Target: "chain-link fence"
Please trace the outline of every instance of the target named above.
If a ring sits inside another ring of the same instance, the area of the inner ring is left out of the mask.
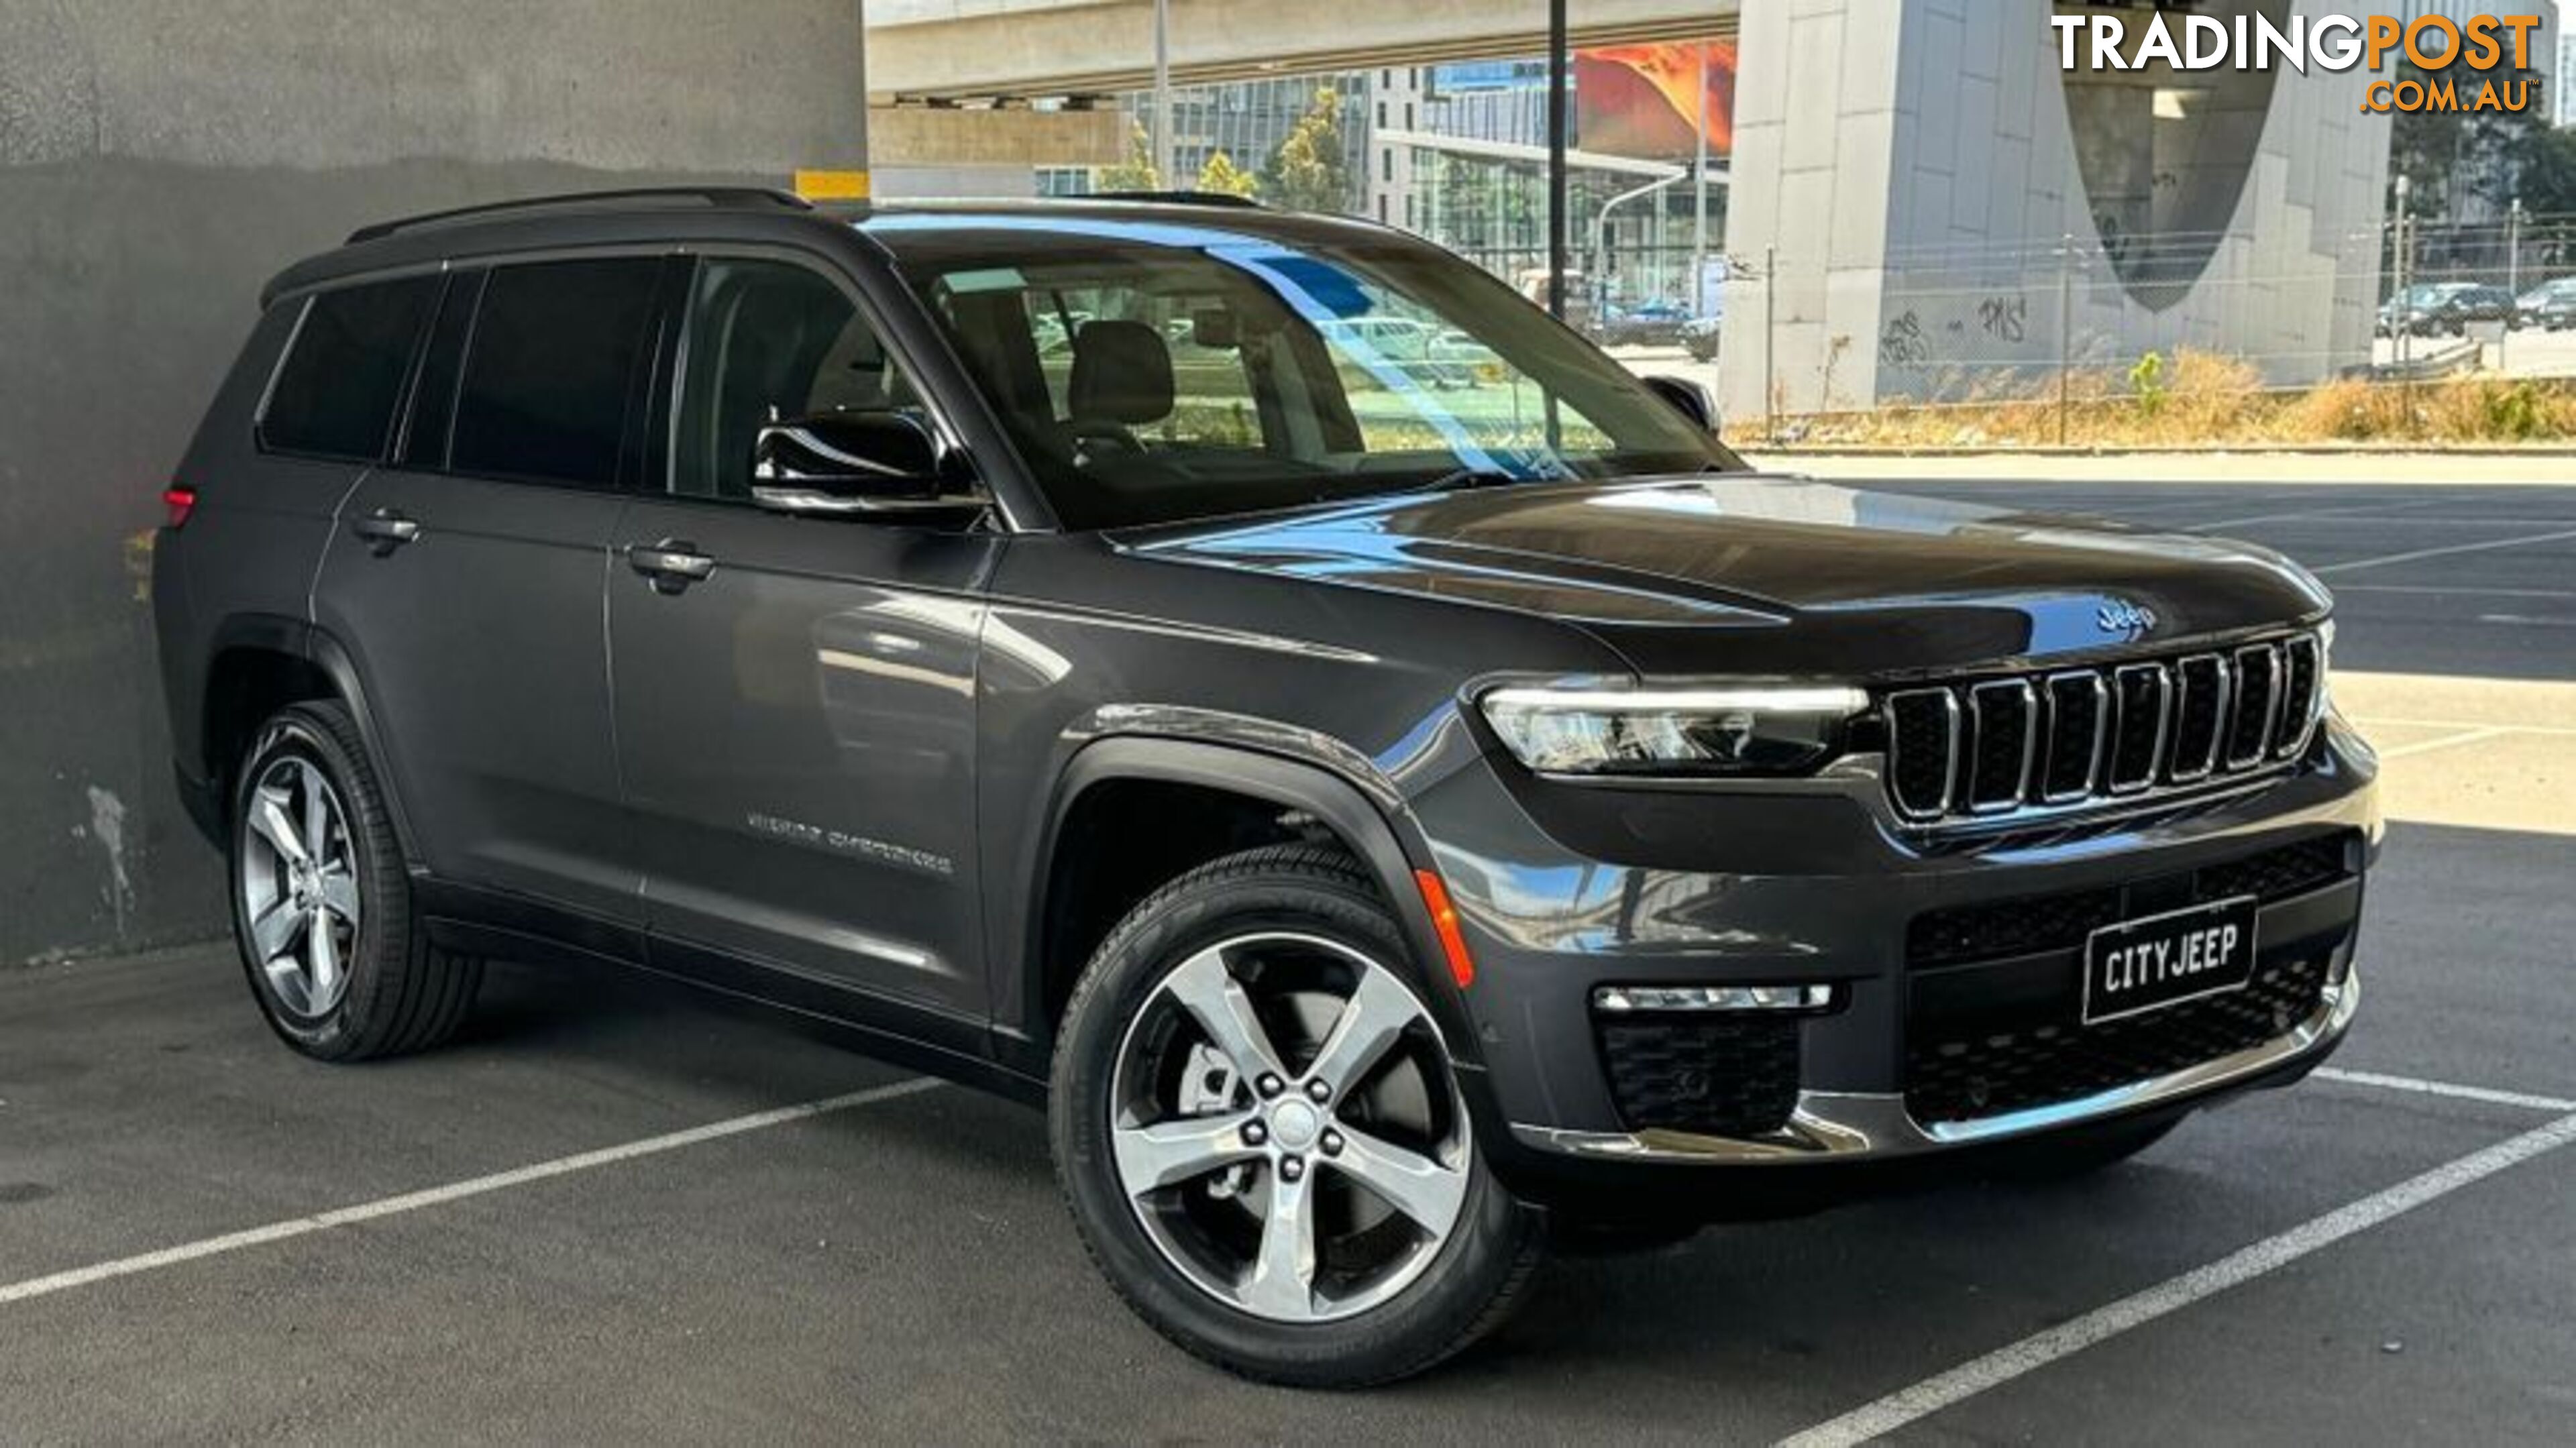
[[[1842,436],[1918,442],[1987,440],[2000,431],[2019,441],[2193,440],[2176,434],[2190,426],[2216,427],[2218,442],[2275,431],[2288,440],[2459,431],[2517,437],[2576,435],[2576,346],[2576,215],[2531,216],[2515,211],[2475,224],[2397,223],[2337,237],[2180,233],[1897,248],[1867,267],[1772,252],[1728,255],[1732,275],[1705,380],[1720,381],[1737,431],[1777,439]],[[2420,416],[2426,389],[2465,382],[2493,418]],[[1648,347],[1627,354],[1645,370],[1688,370],[1695,361]]]

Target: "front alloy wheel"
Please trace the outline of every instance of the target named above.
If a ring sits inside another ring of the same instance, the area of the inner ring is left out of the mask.
[[[1194,952],[1167,974],[1127,1033],[1111,1088],[1118,1109],[1111,1145],[1122,1185],[1142,1227],[1172,1266],[1218,1300],[1273,1322],[1313,1324],[1361,1313],[1401,1292],[1429,1265],[1456,1226],[1467,1189],[1471,1139],[1426,1009],[1394,973],[1358,951],[1319,936],[1263,932],[1230,937]]]
[[[1060,1182],[1086,1245],[1114,1286],[1148,1323],[1193,1353],[1246,1376],[1306,1386],[1362,1386],[1418,1373],[1466,1345],[1505,1317],[1538,1259],[1542,1222],[1494,1179],[1479,1155],[1447,1042],[1411,971],[1406,937],[1371,880],[1344,851],[1295,844],[1221,858],[1174,881],[1133,910],[1098,950],[1067,1006],[1057,1045],[1050,1116]]]

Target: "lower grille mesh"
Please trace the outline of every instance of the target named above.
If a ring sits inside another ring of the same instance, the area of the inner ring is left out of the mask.
[[[1908,929],[1907,962],[1910,969],[1928,969],[2080,947],[2093,930],[2147,912],[2126,887],[2115,886],[2086,891],[1985,903],[1933,911],[1915,917]],[[2333,833],[2199,869],[2185,898],[2173,899],[2171,906],[2220,901],[2250,894],[2269,904],[2349,878],[2349,835]]]
[[[1722,1136],[1754,1136],[1785,1127],[1796,1105],[1799,1088],[1800,1022],[1787,1017],[1680,1014],[1596,1019],[1597,1034],[1614,1101],[1630,1131],[1661,1129]]]
[[[1906,1100],[1911,1115],[1920,1123],[1970,1120],[2068,1101],[2187,1068],[2278,1038],[2312,1015],[2322,1002],[2324,962],[2303,960],[2264,967],[2244,989],[2089,1028],[2070,1022],[1970,1038],[1917,1040],[1909,1043]]]

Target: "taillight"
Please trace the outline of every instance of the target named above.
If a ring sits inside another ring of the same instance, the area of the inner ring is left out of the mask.
[[[162,499],[167,510],[167,525],[174,529],[184,526],[189,519],[197,502],[197,493],[193,487],[182,485],[173,485],[165,489]]]

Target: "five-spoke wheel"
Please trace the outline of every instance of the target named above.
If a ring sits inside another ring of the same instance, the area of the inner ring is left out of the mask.
[[[236,934],[255,996],[275,1032],[302,1053],[329,1060],[354,1060],[425,1048],[445,1038],[469,1012],[481,976],[480,960],[439,948],[412,913],[410,881],[383,789],[352,714],[334,701],[308,701],[281,708],[257,732],[235,773],[232,863]]]
[[[1456,1224],[1466,1192],[1471,1140],[1428,1013],[1414,993],[1384,965],[1345,945],[1313,935],[1266,933],[1230,937],[1199,950],[1173,967],[1127,1033],[1111,1089],[1118,1106],[1111,1142],[1118,1172],[1143,1228],[1177,1269],[1220,1300],[1271,1320],[1305,1324],[1359,1313],[1403,1290],[1434,1257]]]
[[[319,769],[303,757],[287,756],[270,762],[248,792],[238,879],[252,950],[284,1008],[307,1019],[323,1017],[341,1001],[349,981],[347,968],[362,922],[362,894],[356,876],[344,804]]]
[[[1403,931],[1371,878],[1345,852],[1293,844],[1249,851],[1191,870],[1137,906],[1098,949],[1067,1005],[1057,1044],[1050,1112],[1060,1180],[1088,1248],[1129,1304],[1173,1341],[1227,1368],[1270,1381],[1352,1387],[1406,1376],[1456,1351],[1503,1318],[1538,1257],[1541,1220],[1494,1179],[1479,1154],[1450,1042]]]

